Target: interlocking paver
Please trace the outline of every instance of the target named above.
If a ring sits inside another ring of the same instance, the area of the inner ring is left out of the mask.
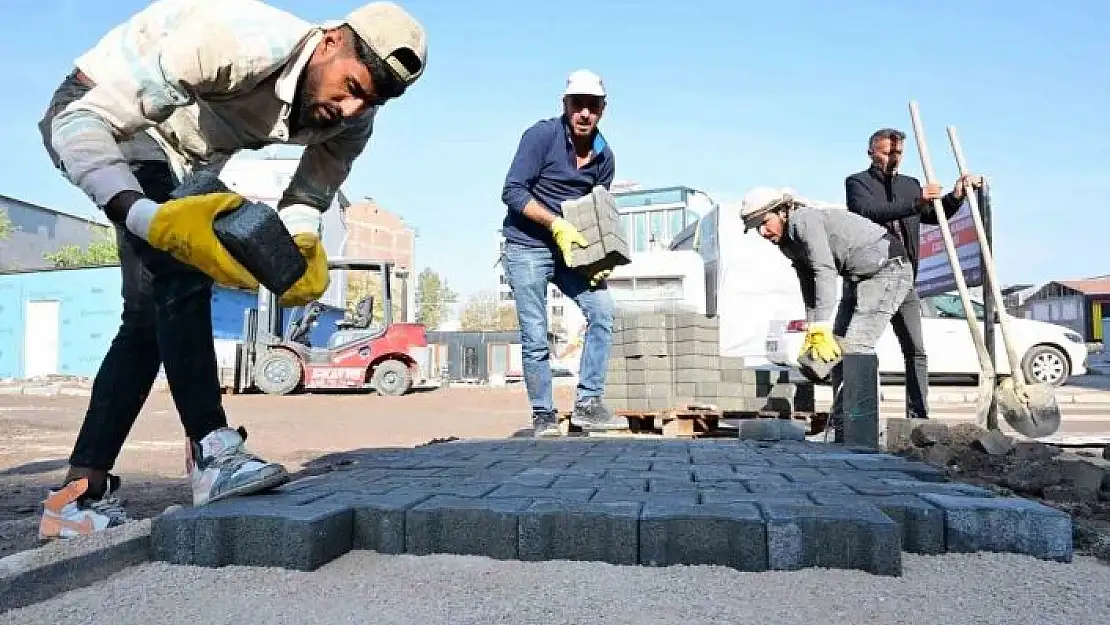
[[[451,553],[524,560],[590,560],[629,565],[716,564],[744,570],[793,569],[816,566],[865,570],[877,575],[901,575],[903,551],[928,554],[974,551],[1005,551],[1070,562],[1072,522],[1067,514],[1021,498],[1001,497],[983,488],[949,482],[934,468],[887,454],[804,441],[582,439],[450,441],[413,449],[359,450],[343,454],[334,471],[295,481],[268,494],[234,499],[162,515],[153,521],[151,544],[155,560],[205,566],[252,565],[311,570],[352,549],[415,554]]]

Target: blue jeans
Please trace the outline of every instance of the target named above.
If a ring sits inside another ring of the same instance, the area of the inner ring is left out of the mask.
[[[614,305],[604,282],[592,288],[587,278],[567,267],[558,253],[548,247],[531,247],[507,242],[503,262],[507,279],[514,296],[522,340],[523,374],[533,414],[553,412],[552,379],[548,338],[547,293],[549,283],[553,283],[578,306],[588,323],[580,361],[577,401],[602,397],[611,349]]]

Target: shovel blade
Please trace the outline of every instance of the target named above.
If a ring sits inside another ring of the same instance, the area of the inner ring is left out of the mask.
[[[1020,390],[1016,387],[1012,378],[1007,376],[1000,381],[997,390],[997,406],[1007,423],[1020,434],[1032,438],[1039,438],[1052,435],[1058,431],[1061,421],[1061,416],[1054,392],[1050,386],[1045,384],[1034,384],[1026,385]]]

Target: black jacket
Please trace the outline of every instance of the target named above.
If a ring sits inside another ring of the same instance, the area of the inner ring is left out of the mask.
[[[919,255],[919,238],[920,224],[937,225],[936,213],[930,208],[921,210],[916,206],[924,191],[916,178],[896,173],[892,178],[874,166],[866,170],[848,176],[845,181],[847,207],[849,211],[859,214],[885,226],[891,222],[897,222],[904,239],[908,243],[906,247],[915,277],[918,271]],[[963,203],[950,192],[941,199],[947,219],[951,219]]]

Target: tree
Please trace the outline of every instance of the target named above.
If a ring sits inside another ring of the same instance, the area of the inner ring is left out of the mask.
[[[422,324],[429,330],[435,330],[448,318],[448,305],[457,301],[457,294],[449,288],[446,281],[436,272],[428,268],[424,268],[417,277],[416,295],[417,307],[416,322]]]
[[[0,241],[4,241],[13,233],[15,229],[5,209],[0,208]]]
[[[119,264],[118,246],[112,229],[96,226],[99,231],[96,239],[84,248],[74,244],[63,246],[54,252],[44,254],[44,259],[53,263],[55,267],[80,267]]]
[[[383,313],[384,307],[382,299],[382,292],[381,281],[377,273],[367,271],[347,272],[347,286],[345,300],[345,307],[348,317],[355,317],[359,302],[366,297],[374,297],[372,309],[373,320],[380,323],[383,319]],[[395,285],[393,295],[396,296],[396,288]]]
[[[460,313],[460,326],[462,330],[473,331],[512,331],[518,328],[515,309],[513,306],[502,306],[497,297],[496,293],[492,291],[482,291],[471,296],[466,305]]]

